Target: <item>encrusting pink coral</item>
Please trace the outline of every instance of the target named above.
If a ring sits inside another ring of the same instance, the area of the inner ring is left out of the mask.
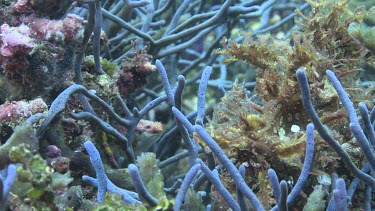
[[[12,87],[11,90],[17,90],[17,92],[8,93],[7,98],[12,100],[27,99],[31,99],[36,96],[41,95],[59,84],[63,83],[65,73],[69,70],[67,61],[71,60],[73,56],[71,52],[74,48],[78,48],[83,38],[85,20],[77,15],[69,14],[62,20],[50,20],[46,18],[39,17],[34,14],[16,16],[12,17],[12,22],[1,25],[0,36],[0,62],[2,65],[3,73],[6,78],[5,82],[10,81],[6,86]],[[55,80],[58,78],[62,80]]]
[[[62,20],[49,20],[44,18],[40,18],[33,15],[20,17],[22,24],[16,27],[12,27],[7,24],[3,24],[1,27],[1,39],[0,44],[1,52],[0,56],[7,57],[12,56],[18,53],[19,54],[25,55],[29,54],[36,45],[35,41],[41,41],[41,40],[54,42],[77,43],[83,38],[84,24],[87,22],[82,18],[73,14],[68,14],[66,18]]]
[[[163,127],[162,123],[141,119],[137,125],[136,129],[138,130],[136,131],[144,132],[155,133],[159,133],[163,132]]]
[[[48,108],[47,104],[41,98],[37,98],[37,99],[29,101],[6,101],[4,104],[0,105],[0,123],[4,123],[8,124],[15,123],[21,119],[21,120],[31,116],[32,114],[39,113],[47,112]]]
[[[22,23],[19,27],[11,27],[7,24],[3,24],[1,27],[1,32],[0,34],[2,38],[0,44],[1,47],[0,50],[1,55],[5,57],[9,57],[14,55],[17,54],[28,54],[33,49],[35,45],[30,37],[30,28]]]
[[[9,9],[9,11],[13,14],[29,14],[33,12],[32,6],[28,0],[17,0]]]
[[[83,38],[84,25],[86,22],[83,18],[77,15],[72,14],[68,14],[63,20],[51,20],[44,18],[40,18],[34,15],[26,16],[22,16],[18,19],[26,24],[30,26],[32,32],[31,36],[37,40],[43,40],[53,42],[77,43]]]

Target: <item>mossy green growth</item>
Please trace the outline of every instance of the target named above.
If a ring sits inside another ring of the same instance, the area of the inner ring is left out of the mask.
[[[159,199],[158,205],[155,207],[145,207],[148,205],[142,204],[128,204],[124,202],[122,196],[115,194],[111,193],[107,193],[102,204],[98,204],[95,209],[92,210],[97,211],[115,211],[119,210],[126,211],[148,211],[152,210],[153,211],[167,211],[172,210],[174,204],[174,200],[168,200],[166,197]]]
[[[27,151],[17,152],[13,154],[14,158],[14,163],[23,163],[27,161],[23,160],[29,156],[29,154],[33,153],[37,151],[39,146],[38,139],[36,138],[34,130],[30,123],[26,122],[25,122],[21,125],[17,126],[14,131],[10,138],[7,140],[5,144],[0,146],[0,155],[1,157],[6,156],[8,156],[11,149],[11,148],[27,142],[30,146],[26,149],[24,148],[18,150],[25,150]],[[26,154],[19,154],[21,153],[28,153]]]
[[[103,70],[109,75],[109,76],[114,77],[114,75],[116,72],[118,68],[118,65],[114,62],[112,62],[106,59],[101,59],[101,62]]]
[[[27,144],[23,143],[16,146],[12,146],[9,152],[9,157],[12,163],[23,163],[17,167],[17,179],[14,185],[12,192],[23,202],[27,199],[27,203],[25,204],[14,205],[14,209],[22,207],[27,207],[31,208],[23,208],[23,210],[32,210],[31,207],[36,210],[53,210],[54,200],[55,196],[50,187],[52,180],[51,178],[52,170],[47,164],[47,162],[38,154],[34,153],[30,150],[31,146]]]
[[[349,33],[353,38],[355,40],[360,44],[362,45],[372,52],[373,55],[375,55],[375,27],[369,27],[363,24],[351,23],[348,28],[348,31]]]
[[[100,61],[102,68],[110,77],[114,77],[115,74],[118,69],[118,65],[114,62],[109,61],[106,59],[100,59]],[[94,57],[91,55],[85,57],[82,63],[82,70],[93,73],[95,72],[94,69]]]
[[[158,204],[154,207],[150,207],[146,204],[128,204],[124,202],[122,197],[116,194],[111,193],[107,193],[104,199],[104,203],[98,205],[94,210],[97,211],[110,211],[114,210],[137,211],[156,210],[161,211],[172,210],[174,203],[174,199],[168,199],[164,191],[164,179],[158,166],[158,161],[154,153],[144,153],[137,158],[137,164],[144,184],[151,195],[158,199]]]
[[[32,154],[30,150],[29,151],[29,146],[23,143],[16,146],[12,146],[9,152],[9,158],[10,158],[12,162],[17,163],[28,163],[30,158],[32,157]]]
[[[51,180],[51,176],[52,170],[48,167],[46,162],[39,154],[33,155],[30,151],[30,146],[26,144],[20,144],[20,145],[12,147],[9,153],[9,157],[12,163],[23,163],[23,166],[17,167],[17,180],[21,182],[31,183],[34,188],[39,189],[44,189],[50,184]]]
[[[158,199],[158,203],[156,207],[147,207],[148,210],[156,210],[161,211],[168,210],[172,210],[174,203],[174,199],[168,199],[164,191],[164,178],[159,168],[159,162],[156,158],[156,155],[153,153],[147,152],[149,153],[144,153],[140,155],[137,159],[137,164],[143,181],[147,189],[151,195]]]
[[[117,95],[118,95],[118,91],[115,78],[112,77],[106,74],[102,75],[99,75],[88,72],[83,72],[82,75],[86,88],[93,90],[95,90],[95,94],[107,102],[113,102]]]
[[[110,167],[106,165],[104,165],[104,167],[106,171],[107,177],[115,184],[124,189],[131,190],[134,188],[133,183],[127,169],[113,169]]]
[[[115,194],[111,193],[107,193],[102,204],[100,204],[93,210],[96,211],[115,211],[119,210],[126,211],[147,211],[146,207],[142,204],[129,204],[125,203],[120,195]]]
[[[304,207],[303,206],[303,211],[321,211],[325,210],[325,206],[326,202],[324,199],[326,195],[326,191],[322,185],[317,185],[319,186],[315,186],[314,191],[309,195],[308,200]]]
[[[165,196],[164,189],[164,179],[158,166],[158,160],[156,159],[156,155],[153,153],[144,153],[138,157],[137,160],[138,167],[143,181],[147,189],[150,193],[153,196],[158,199]]]
[[[185,197],[184,210],[190,210],[203,211],[207,209],[203,203],[203,201],[201,195],[199,194],[191,188],[189,188],[187,192]]]
[[[42,196],[44,191],[39,189],[33,189],[33,188],[29,190],[28,194],[28,198],[32,200],[36,200],[38,199]]]
[[[157,206],[153,209],[159,211],[163,211],[172,210],[173,207],[175,203],[174,199],[169,200],[166,196],[164,197],[159,198],[159,200]]]

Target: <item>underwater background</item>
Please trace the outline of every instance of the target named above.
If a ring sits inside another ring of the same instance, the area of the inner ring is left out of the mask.
[[[257,0],[221,0],[211,1],[189,0],[77,0],[0,0],[0,211],[13,210],[278,210],[372,210],[375,206],[375,122],[375,4],[365,0]]]

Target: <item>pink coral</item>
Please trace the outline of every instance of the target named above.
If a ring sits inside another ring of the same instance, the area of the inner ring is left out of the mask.
[[[15,54],[28,54],[34,48],[34,44],[32,40],[29,36],[30,34],[30,30],[27,26],[22,24],[21,26],[17,27],[11,27],[7,24],[3,24],[1,27],[1,38],[2,36],[1,43],[0,52],[2,56],[9,57],[14,55]]]
[[[20,19],[23,23],[27,23],[32,30],[31,36],[37,40],[45,40],[53,42],[61,42],[76,43],[80,41],[83,35],[85,20],[77,15],[72,14],[68,14],[63,20],[49,20],[45,18],[40,18],[34,15],[26,16],[21,16]]]
[[[13,4],[10,8],[10,11],[14,14],[29,14],[33,12],[32,6],[28,0],[19,0]]]
[[[147,120],[141,119],[137,125],[136,129],[138,130],[136,131],[144,132],[155,133],[159,133],[163,132],[163,127],[162,123],[158,122],[155,122]]]
[[[18,25],[12,27],[7,24],[1,25],[0,38],[0,62],[4,71],[6,78],[12,81],[9,84],[12,88],[8,90],[17,90],[17,92],[10,93],[10,98],[15,99],[26,98],[31,99],[46,92],[47,88],[53,88],[58,84],[63,82],[63,73],[69,70],[63,63],[73,56],[72,54],[64,54],[70,50],[64,46],[77,47],[82,40],[86,21],[82,18],[76,15],[68,15],[62,20],[52,20],[38,17],[34,14],[30,15],[21,15],[18,17],[12,17],[18,21],[12,21]]]
[[[63,18],[63,25],[62,32],[64,33],[67,40],[76,40],[80,41],[80,35],[83,38],[84,25],[88,22],[83,19],[83,18],[77,15],[73,14],[68,14],[64,20]]]
[[[36,113],[38,113],[47,112],[48,108],[47,104],[41,98],[37,98],[37,99],[29,101],[30,102],[24,101],[6,101],[4,104],[0,105],[0,122],[9,124],[10,123],[17,123],[20,119],[24,119]]]

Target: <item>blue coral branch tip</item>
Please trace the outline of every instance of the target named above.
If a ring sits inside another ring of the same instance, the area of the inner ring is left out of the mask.
[[[146,188],[142,180],[138,167],[134,164],[129,164],[128,169],[130,175],[132,179],[135,189],[139,195],[140,198],[144,200],[149,204],[152,206],[156,206],[158,204],[158,200],[151,195]]]
[[[345,180],[341,178],[339,178],[336,182],[336,187],[334,191],[333,192],[333,197],[335,205],[336,210],[345,211],[349,210],[348,209],[347,202],[347,192],[346,187]]]
[[[3,199],[4,203],[12,187],[14,182],[15,182],[17,173],[17,166],[13,164],[9,164],[7,170],[7,175],[3,182],[3,192],[2,197],[3,195],[2,201]]]
[[[90,160],[93,166],[96,173],[96,179],[89,176],[83,176],[82,179],[88,182],[93,186],[98,188],[97,199],[97,203],[102,203],[107,191],[123,196],[123,200],[127,203],[132,204],[136,204],[140,203],[138,194],[127,190],[122,189],[118,187],[110,181],[106,175],[99,152],[91,141],[85,141],[84,145],[90,157]]]

